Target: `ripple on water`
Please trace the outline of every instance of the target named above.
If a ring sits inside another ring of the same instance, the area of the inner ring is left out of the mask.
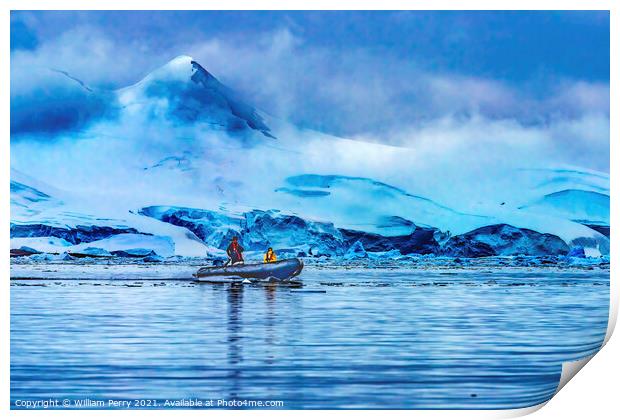
[[[563,362],[588,356],[599,349],[606,331],[609,303],[609,272],[446,272],[411,272],[395,270],[307,270],[303,276],[305,287],[297,289],[249,285],[243,286],[198,284],[173,280],[115,281],[27,280],[11,281],[11,400],[22,398],[223,398],[284,400],[285,408],[511,408],[534,405],[550,398],[556,390]]]

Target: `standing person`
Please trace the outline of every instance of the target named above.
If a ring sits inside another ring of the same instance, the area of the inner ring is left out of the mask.
[[[227,249],[227,254],[230,260],[229,261],[230,265],[239,264],[243,264],[244,260],[242,254],[244,249],[238,242],[238,237],[234,236],[232,239],[230,244]]]
[[[277,262],[277,257],[275,253],[271,247],[269,247],[265,255],[264,256],[264,262],[267,263]]]

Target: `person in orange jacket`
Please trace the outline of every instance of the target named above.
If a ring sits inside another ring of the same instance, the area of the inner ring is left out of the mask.
[[[271,247],[270,246],[264,256],[264,262],[267,263],[272,263],[277,261],[277,257],[275,253]]]

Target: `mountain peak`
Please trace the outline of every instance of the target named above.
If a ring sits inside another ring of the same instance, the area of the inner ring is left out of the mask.
[[[171,81],[189,82],[190,80],[195,82],[204,81],[217,82],[220,88],[229,89],[223,85],[208,71],[192,57],[187,55],[179,55],[153,71],[141,80],[138,84],[146,84],[155,81]]]
[[[188,55],[186,55],[182,54],[172,59],[169,63],[182,62],[186,63],[189,62],[191,62],[190,63],[194,61],[194,58]]]
[[[270,138],[275,138],[257,110],[240,99],[234,91],[223,84],[189,55],[180,55],[155,70],[134,85],[119,91],[119,101],[126,108],[138,111],[147,108],[150,115],[159,115],[166,114],[171,118],[179,119],[186,123],[201,122],[209,124],[215,129],[223,129],[232,134],[240,134],[257,131]]]
[[[154,70],[141,80],[138,85],[156,81],[189,81],[194,71],[193,66],[194,59],[192,57],[185,55],[180,55]]]

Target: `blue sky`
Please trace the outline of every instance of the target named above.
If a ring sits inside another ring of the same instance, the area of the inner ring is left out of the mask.
[[[389,143],[404,143],[411,130],[426,128],[439,121],[465,125],[471,119],[508,122],[524,127],[548,127],[555,124],[576,123],[595,117],[609,125],[609,12],[412,12],[218,12],[196,11],[173,12],[59,11],[15,11],[11,13],[12,112],[16,115],[27,106],[29,95],[42,102],[41,90],[45,90],[55,109],[66,92],[54,91],[52,79],[21,70],[49,67],[66,71],[94,88],[113,89],[134,83],[150,71],[180,54],[191,55],[219,79],[241,93],[250,102],[266,112],[304,126],[339,135]],[[601,130],[600,146],[604,152],[608,128],[596,126]],[[80,101],[68,94],[68,106]]]
[[[504,79],[517,82],[540,77],[540,72],[550,72],[556,75],[588,80],[607,81],[609,77],[609,13],[594,11],[539,12],[535,11],[475,12],[424,11],[412,12],[199,12],[192,11],[174,12],[125,12],[121,11],[83,12],[54,11],[50,12],[13,12],[12,17],[12,49],[25,48],[31,49],[73,28],[86,25],[94,27],[118,43],[143,43],[151,51],[173,51],[200,39],[229,38],[248,43],[260,35],[278,28],[287,28],[304,39],[305,47],[321,47],[337,50],[368,49],[379,55],[406,58],[430,68]]]

